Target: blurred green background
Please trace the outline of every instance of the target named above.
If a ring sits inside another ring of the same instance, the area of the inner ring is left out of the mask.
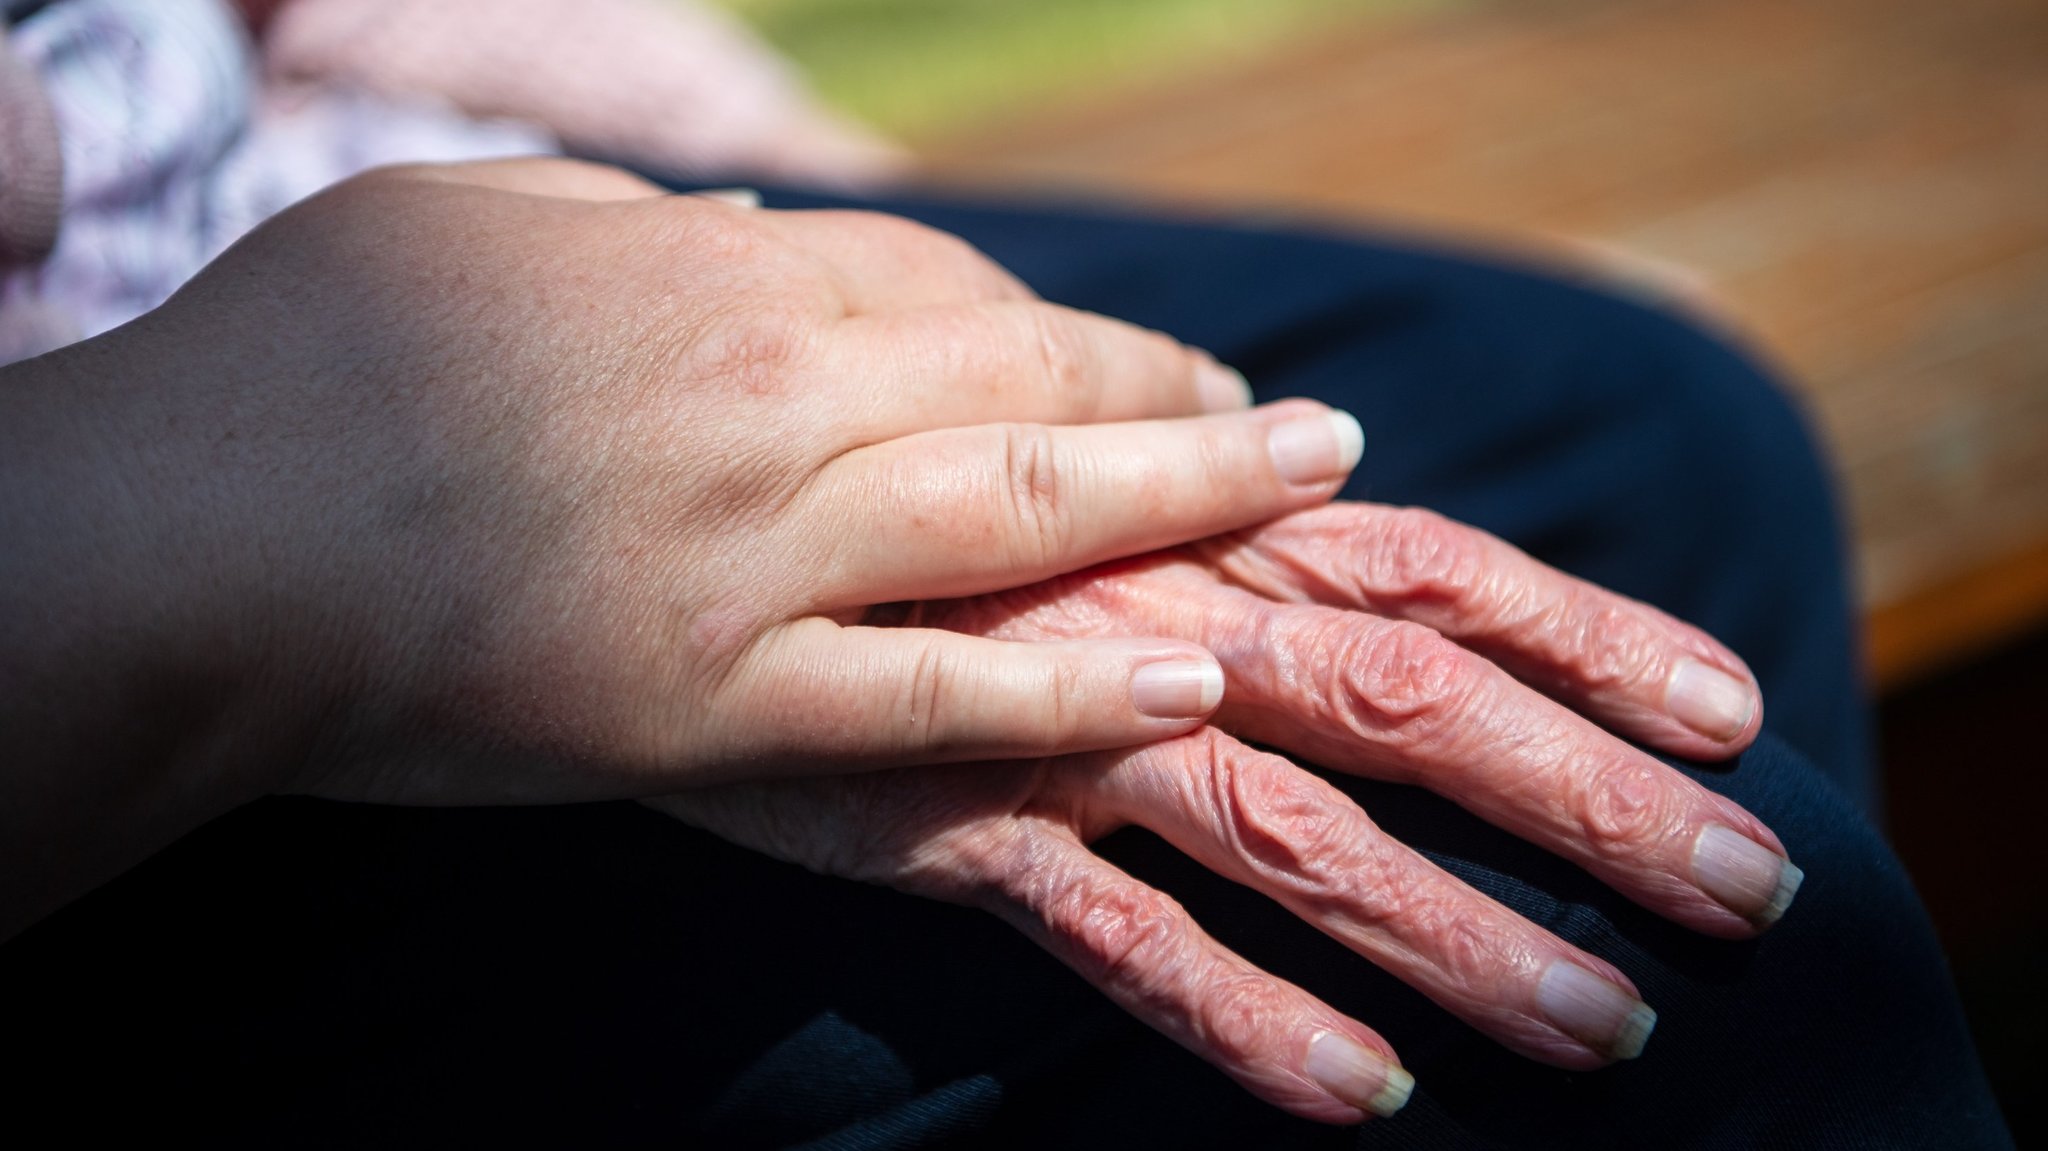
[[[1462,0],[712,0],[744,18],[799,64],[825,99],[891,134],[913,140],[964,130],[975,123],[1168,76],[1195,64],[1211,66],[1361,15],[1446,7]]]

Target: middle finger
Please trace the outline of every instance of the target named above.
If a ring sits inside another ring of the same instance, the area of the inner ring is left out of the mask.
[[[1779,839],[1753,815],[1511,677],[1495,664],[1424,626],[1321,605],[1279,603],[1210,581],[1195,589],[1184,570],[1158,569],[1094,583],[1095,593],[1108,599],[1106,615],[1151,633],[1176,635],[1207,647],[1223,663],[1228,683],[1220,725],[1340,771],[1426,787],[1514,834],[1575,862],[1631,899],[1695,930],[1727,938],[1749,938],[1782,916],[1803,877]]]
[[[1802,876],[1775,835],[1753,815],[1509,676],[1497,666],[1425,626],[1318,606],[1266,605],[1263,609],[1272,655],[1215,649],[1228,678],[1225,724],[1333,768],[1427,787],[1508,831],[1572,860],[1636,902],[1701,932],[1744,939],[1772,925],[1788,906]]]

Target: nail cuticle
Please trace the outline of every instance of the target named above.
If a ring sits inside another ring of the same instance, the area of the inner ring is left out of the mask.
[[[1686,659],[1673,670],[1666,694],[1666,706],[1674,718],[1698,734],[1718,742],[1727,742],[1738,738],[1748,729],[1755,717],[1757,697],[1751,684],[1719,668],[1698,660]]]

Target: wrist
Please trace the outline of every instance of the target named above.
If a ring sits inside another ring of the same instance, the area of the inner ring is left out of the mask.
[[[237,747],[245,742],[247,674],[220,608],[222,580],[205,570],[187,503],[190,485],[170,463],[179,450],[176,430],[115,334],[0,371],[0,734],[0,860],[9,876],[0,898],[0,939],[265,788]]]

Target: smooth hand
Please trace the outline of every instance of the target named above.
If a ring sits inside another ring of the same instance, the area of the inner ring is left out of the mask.
[[[1579,865],[1640,904],[1702,933],[1749,937],[1782,915],[1801,879],[1779,840],[1754,817],[1616,737],[1621,735],[1695,760],[1727,759],[1749,744],[1761,725],[1757,688],[1742,661],[1695,627],[1542,566],[1497,539],[1423,511],[1347,504],[1297,514],[1255,530],[1007,593],[910,607],[899,620],[1006,638],[1058,640],[1129,633],[1178,635],[1214,650],[1229,675],[1218,726],[1342,772],[1424,786]],[[1222,876],[1256,888],[1518,1053],[1568,1068],[1593,1068],[1640,1052],[1656,1019],[1626,976],[1467,886],[1379,829],[1344,793],[1315,775],[1213,729],[1136,750],[702,790],[651,802],[734,841],[823,871],[991,909],[1036,939],[1120,1004],[1273,1103],[1308,1118],[1345,1123],[1398,1108],[1411,1083],[1386,1041],[1303,990],[1256,969],[1203,932],[1176,902],[1091,853],[1085,845],[1121,825],[1144,825]]]
[[[193,624],[164,659],[224,667],[218,757],[289,765],[275,788],[393,802],[520,802],[639,795],[715,781],[1130,745],[1195,729],[1221,695],[1221,671],[1196,644],[1122,636],[1028,645],[937,630],[861,626],[874,604],[986,593],[1257,522],[1329,499],[1359,455],[1356,421],[1311,402],[1250,409],[1241,378],[1162,335],[1044,303],[964,243],[902,220],[861,213],[780,213],[667,194],[617,171],[551,160],[379,172],[313,199],[258,230],[152,315],[60,360],[72,405],[117,408],[142,467],[92,515],[119,520],[127,548],[149,559],[99,600],[161,602],[156,617]]]

